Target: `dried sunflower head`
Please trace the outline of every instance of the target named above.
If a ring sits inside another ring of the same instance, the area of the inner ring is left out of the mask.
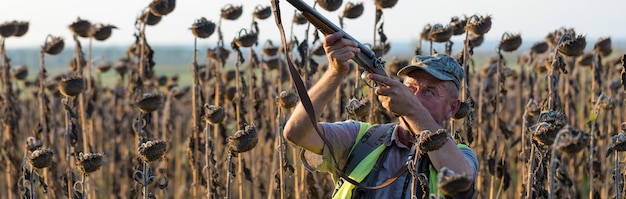
[[[377,9],[391,8],[397,4],[398,0],[375,0],[375,5]]]
[[[153,14],[153,13],[148,10],[146,10],[140,15],[139,20],[140,21],[148,25],[152,25],[151,26],[158,24],[162,18],[162,16],[157,16]]]
[[[278,46],[274,46],[271,40],[267,40],[263,47],[262,52],[264,56],[268,56],[270,57],[275,56],[277,55],[279,51],[279,47]]]
[[[455,16],[453,18],[452,16],[449,26],[453,31],[453,35],[460,35],[465,33],[465,27],[467,23],[467,17],[460,19],[459,17]]]
[[[72,97],[76,96],[80,94],[84,91],[85,87],[85,82],[83,78],[78,76],[70,76],[62,79],[58,84],[58,88],[61,93],[62,94],[67,97]]]
[[[547,51],[549,46],[548,46],[547,42],[543,41],[542,42],[538,42],[534,43],[531,47],[531,53],[534,54],[541,54]]]
[[[606,155],[607,157],[612,153],[615,151],[620,152],[626,151],[626,136],[624,133],[620,133],[618,134],[613,136],[612,138],[612,142],[607,151]],[[623,126],[626,124],[622,123],[622,127]]]
[[[327,11],[331,12],[336,10],[342,5],[343,1],[344,0],[316,0],[316,1],[320,7]]]
[[[387,69],[389,74],[397,74],[398,71],[402,68],[408,65],[409,65],[409,60],[405,59],[399,59],[394,57],[387,65],[386,68]]]
[[[222,46],[216,46],[216,47],[208,49],[207,54],[208,57],[212,60],[216,62],[221,62],[227,60],[230,54],[230,50],[227,49]]]
[[[234,135],[229,138],[229,149],[234,152],[239,153],[245,152],[250,150],[255,147],[258,141],[258,134],[255,127],[247,124],[243,130],[238,130]]]
[[[520,47],[522,43],[522,39],[520,34],[516,34],[504,33],[502,40],[500,41],[499,48],[504,51],[507,52],[511,52],[516,50]]]
[[[420,38],[421,40],[430,41],[430,36],[429,36],[431,31],[433,27],[431,24],[426,24],[423,28],[420,34]]]
[[[283,66],[287,64],[282,59],[278,57],[273,57],[275,58],[266,59],[268,60],[263,60],[263,65],[264,69],[269,70],[274,70],[278,69],[281,65]]]
[[[324,46],[320,44],[321,45],[319,45],[312,50],[312,54],[316,56],[325,56],[326,54],[326,52]]]
[[[545,146],[549,146],[553,143],[557,133],[557,131],[554,126],[556,126],[546,122],[540,122],[528,128],[533,132],[533,139],[539,143],[540,144]]]
[[[237,88],[234,86],[230,86],[226,91],[226,99],[230,102],[232,102],[235,98],[237,95]]]
[[[258,5],[255,8],[254,13],[253,11],[253,16],[258,19],[265,19],[269,18],[272,14],[272,11],[270,6],[266,6]]]
[[[14,36],[18,37],[22,36],[28,31],[29,27],[29,22],[25,21],[20,21],[22,22],[14,22],[17,26],[17,30]]]
[[[438,188],[444,195],[449,196],[453,196],[457,194],[463,190],[467,190],[473,183],[473,177],[466,174],[457,174],[451,170],[446,167],[442,167],[442,168],[438,175]]]
[[[235,70],[231,70],[233,69],[229,70],[228,70],[222,73],[221,74],[222,81],[223,83],[227,83],[234,80],[236,78],[236,74]]]
[[[31,137],[28,137],[26,142],[27,148],[28,151],[31,152],[36,151],[34,150],[40,149],[43,145],[42,141],[34,137],[30,136]]]
[[[161,75],[159,76],[154,79],[155,84],[158,86],[166,86],[168,82],[168,80],[167,76],[163,75]],[[202,75],[201,77],[203,77]]]
[[[604,97],[597,100],[600,100],[597,106],[601,109],[606,110],[613,110],[616,106],[618,104],[618,100],[612,97]]]
[[[371,47],[371,49],[375,54],[377,57],[381,57],[389,52],[391,47],[389,42],[385,42],[387,43],[376,45]]]
[[[130,59],[126,58],[121,58],[117,60],[115,66],[115,71],[119,74],[123,76],[124,75],[127,73],[131,66]]]
[[[617,93],[618,88],[619,89],[622,88],[621,80],[616,79],[612,79],[609,85],[609,88]]]
[[[539,116],[538,121],[539,122],[548,122],[552,124],[564,125],[566,120],[566,116],[563,113],[551,110],[547,110],[549,111],[542,111]]]
[[[99,73],[105,73],[111,69],[112,67],[112,63],[108,61],[104,61],[100,63],[101,64],[96,65],[96,71]]]
[[[231,4],[227,4],[226,6],[221,9],[221,16],[223,19],[232,20],[236,20],[242,15],[242,11],[243,11],[241,4],[240,6],[235,6]]]
[[[356,99],[357,98],[352,98],[348,103],[348,104],[345,108],[346,112],[351,116],[357,118],[363,117],[367,115],[368,115],[370,106],[369,100],[364,99],[360,100]]]
[[[471,109],[470,104],[467,102],[461,102],[459,108],[453,117],[455,119],[461,119],[466,117],[470,113]]]
[[[207,38],[213,34],[215,30],[216,26],[213,22],[208,20],[204,17],[200,17],[202,18],[196,20],[190,29],[191,30],[193,35],[198,38]]]
[[[235,42],[238,46],[243,47],[250,47],[257,43],[258,39],[258,33],[253,31],[249,32],[245,29],[241,29],[238,34],[238,37],[235,38]]]
[[[297,104],[298,100],[298,96],[293,92],[282,91],[279,96],[277,101],[279,106],[285,109],[289,109],[294,107]]]
[[[344,10],[342,14],[343,17],[351,19],[355,19],[359,17],[363,14],[364,8],[363,3],[361,2],[355,4],[351,2],[348,2],[344,8]]]
[[[537,101],[531,98],[525,107],[526,113],[532,116],[538,116],[540,113],[540,108]]]
[[[555,145],[556,149],[566,153],[573,154],[577,153],[583,149],[589,144],[590,136],[586,133],[581,130],[568,125],[567,125],[561,129],[557,135],[561,135],[561,137],[557,139],[559,141]]]
[[[87,175],[98,170],[102,165],[103,163],[103,154],[97,153],[86,153],[84,154],[81,152],[78,157],[77,165],[77,169],[83,174]]]
[[[429,40],[435,42],[445,42],[449,41],[451,37],[453,32],[451,28],[448,27],[450,26],[443,26],[442,24],[436,23],[438,24],[433,25],[428,35]]]
[[[468,39],[469,39],[468,46],[471,48],[475,48],[481,45],[484,41],[484,37],[483,35],[479,35],[471,34]]]
[[[15,21],[11,21],[9,22],[5,22],[1,24],[0,25],[0,36],[7,38],[7,37],[14,36],[18,31],[18,27],[16,22]]]
[[[560,36],[557,31],[553,31],[548,33],[545,38],[545,42],[550,46],[555,46],[555,44],[557,44],[560,37]]]
[[[141,112],[146,113],[150,113],[156,110],[162,105],[163,101],[163,96],[159,94],[153,93],[143,93],[136,102],[137,105]]]
[[[28,158],[28,162],[32,167],[40,169],[49,167],[52,163],[52,160],[54,153],[52,150],[48,149],[38,149],[36,150],[35,150],[30,154]]]
[[[579,35],[575,37],[572,35],[567,34],[562,37],[564,37],[562,42],[558,45],[557,49],[559,53],[563,54],[565,56],[573,56],[571,57],[582,55],[586,46],[586,40],[585,36]]]
[[[79,66],[84,69],[87,65],[87,62],[84,56],[79,56],[77,61],[75,58],[70,60],[68,63],[68,68],[72,71],[77,71],[78,68],[77,65],[81,65]],[[76,63],[78,62],[79,64]]]
[[[138,149],[139,155],[143,162],[150,162],[161,159],[162,157],[165,153],[167,149],[167,145],[166,141],[162,140],[151,140],[141,144]]]
[[[584,53],[583,55],[579,56],[576,60],[576,65],[579,66],[584,66],[591,67],[593,63],[594,55],[591,53]]]
[[[488,32],[491,28],[492,23],[490,15],[485,16],[481,16],[473,15],[468,21],[466,26],[465,28],[471,33],[478,35],[483,35]]]
[[[294,13],[294,15],[292,21],[294,24],[301,25],[306,24],[308,21],[304,16],[299,13]]]
[[[46,39],[46,42],[42,48],[45,52],[46,54],[53,55],[59,54],[64,48],[64,40],[60,37],[56,37],[49,35],[48,36]]]
[[[594,46],[594,50],[600,54],[601,56],[605,57],[611,54],[612,52],[611,42],[611,38],[609,37],[605,37],[607,38],[599,38],[597,42],[596,42]]]
[[[91,22],[90,22],[87,20],[81,19],[79,16],[76,21],[69,25],[69,29],[75,34],[81,37],[89,37],[89,34],[91,30],[92,26]]]
[[[219,106],[209,105],[210,104],[205,104],[204,106],[206,114],[203,118],[208,122],[212,124],[216,124],[220,123],[224,120],[225,116],[226,115],[224,110],[223,107]]]
[[[170,13],[175,9],[176,5],[176,0],[154,0],[149,4],[149,8],[150,12],[156,16],[164,16]]]
[[[25,80],[28,75],[28,67],[25,65],[20,65],[19,67],[13,68],[11,72],[11,76],[15,79],[20,80]]]
[[[99,41],[103,41],[109,38],[112,34],[112,30],[117,28],[116,26],[110,25],[97,24],[92,28],[91,33],[90,33],[93,38]]]
[[[449,138],[448,131],[444,129],[440,129],[435,132],[434,133],[428,130],[423,130],[425,131],[420,132],[419,136],[418,145],[421,152],[424,153],[437,150],[441,148],[447,142]]]

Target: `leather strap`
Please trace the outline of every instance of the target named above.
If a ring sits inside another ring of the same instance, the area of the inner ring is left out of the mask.
[[[283,45],[283,53],[287,60],[291,77],[293,81],[302,104],[314,128],[328,149],[330,153],[333,165],[338,175],[350,183],[360,188],[367,189],[379,189],[387,186],[395,181],[402,174],[407,171],[407,163],[402,167],[390,178],[380,185],[372,187],[365,186],[347,176],[344,172],[342,172],[338,165],[333,148],[330,144],[323,132],[319,128],[318,123],[316,120],[314,109],[306,88],[297,70],[294,66],[290,58],[288,51],[286,38],[281,18],[279,4],[279,0],[271,0],[273,10],[276,24],[277,24]],[[309,165],[304,156],[304,149],[300,149],[300,154],[303,164],[307,170],[312,171],[316,170]]]

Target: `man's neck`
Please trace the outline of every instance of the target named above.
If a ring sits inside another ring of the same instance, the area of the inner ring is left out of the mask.
[[[398,125],[397,130],[397,136],[399,141],[406,146],[410,147],[415,141],[415,136],[409,131],[407,129],[404,124],[403,125],[401,121],[400,125]]]

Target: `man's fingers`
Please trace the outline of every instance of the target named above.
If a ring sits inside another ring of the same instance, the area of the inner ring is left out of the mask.
[[[358,46],[357,42],[344,38],[344,33],[342,32],[337,32],[326,36],[324,42],[324,47],[328,50],[338,49],[347,46],[358,48]]]
[[[324,46],[332,46],[336,42],[342,39],[344,35],[343,32],[339,31],[341,32],[336,32],[332,34],[326,35],[325,38],[324,42]]]
[[[395,86],[395,84],[401,83],[388,77],[383,76],[378,74],[373,73],[369,73],[368,76],[369,79],[384,85],[389,86]]]

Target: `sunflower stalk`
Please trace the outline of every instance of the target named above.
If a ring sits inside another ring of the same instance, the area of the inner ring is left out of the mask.
[[[80,132],[82,137],[78,138],[77,135],[77,144],[79,147],[77,152],[80,152],[88,150],[88,138],[86,134],[85,117],[85,89],[78,95],[78,112],[79,120],[81,124],[81,130],[76,132]],[[82,47],[77,34],[73,34],[74,41],[76,42],[76,46],[74,50],[74,59],[73,61],[76,68],[75,69],[74,74],[81,78],[84,76],[83,71],[83,67],[82,63],[84,60],[82,51]]]
[[[236,154],[230,150],[228,151],[227,160],[227,165],[228,169],[227,176],[226,195],[225,199],[227,199],[231,198],[231,188],[234,175],[233,167],[234,167],[232,160],[233,156],[236,156]]]
[[[71,96],[67,96],[61,101],[65,107],[65,118],[66,124],[65,122],[66,131],[64,134],[66,148],[65,149],[65,158],[67,166],[66,171],[67,184],[68,192],[68,196],[73,196],[73,190],[71,185],[73,184],[73,175],[71,167],[73,164],[73,160],[71,157],[73,153],[72,150],[74,144],[73,143],[70,137],[70,134],[74,134],[75,130],[72,122],[73,114],[73,100]]]
[[[44,138],[45,143],[53,143],[52,148],[56,148],[54,142],[51,142],[50,137],[48,119],[49,121],[49,114],[48,99],[45,94],[45,86],[46,72],[44,63],[45,51],[43,48],[40,52],[40,69],[38,78],[39,80],[38,90],[39,98],[38,96],[39,119],[39,123],[41,128],[41,132],[45,133]],[[44,170],[43,175],[45,180],[47,184],[51,183],[48,171]]]
[[[9,122],[7,122],[3,125],[4,127],[4,135],[5,141],[11,140],[13,144],[17,138],[14,132],[17,132],[18,125],[16,119],[17,121],[17,116],[13,115],[18,111],[13,108],[15,105],[11,82],[10,77],[10,69],[9,60],[6,55],[5,44],[7,38],[0,35],[0,53],[1,55],[3,72],[1,77],[3,88],[2,99],[6,108],[9,112],[4,114],[5,117],[8,117]],[[7,190],[14,190],[14,186],[15,182],[13,182],[14,175],[6,175]],[[11,161],[5,160],[6,164],[5,168],[5,172],[8,174],[14,173],[11,168],[18,169],[11,165]],[[7,151],[11,151],[17,147],[11,144],[11,147],[5,147],[4,150]],[[12,191],[10,191],[8,195],[8,199],[13,199]],[[8,159],[13,159],[13,157],[9,156]]]
[[[596,138],[598,132],[597,131],[597,118],[599,114],[599,107],[600,101],[602,101],[605,97],[604,93],[601,93],[599,97],[596,99],[592,114],[591,114],[589,122],[590,128],[589,161],[589,170],[591,178],[590,181],[589,186],[589,198],[594,198],[594,192],[596,192],[596,189],[594,185],[595,183],[594,164],[596,147],[594,143]]]
[[[411,185],[411,198],[416,198],[418,197],[417,193],[417,189],[420,185],[419,177],[418,179],[419,173],[418,168],[421,163],[422,159],[423,158],[420,150],[419,147],[415,147],[415,154],[413,154],[411,163],[408,166],[409,172],[410,172],[412,176]],[[425,194],[426,196],[426,193],[422,193]]]
[[[198,124],[199,126],[198,107],[198,99],[199,95],[198,92],[199,88],[198,71],[197,56],[196,58],[197,50],[197,37],[194,37],[193,56],[193,60],[192,67],[193,73],[192,95],[191,99],[192,107],[192,120],[191,124],[192,128],[192,133],[190,141],[194,141],[193,146],[191,149],[191,156],[190,163],[192,171],[192,197],[196,198],[198,194],[198,180],[199,176],[197,167],[197,163],[196,159],[198,151],[197,149],[200,143],[199,139],[199,131]]]
[[[613,175],[614,183],[615,198],[621,198],[621,194],[622,190],[621,191],[620,186],[622,175],[619,171],[620,165],[620,161],[619,152],[616,150],[613,155],[615,160],[614,165]]]
[[[286,185],[285,182],[285,169],[282,168],[285,163],[286,151],[285,140],[282,134],[282,132],[284,128],[284,112],[283,108],[279,106],[278,109],[278,117],[277,121],[280,123],[279,132],[277,132],[278,139],[278,150],[279,156],[278,154],[279,160],[279,173],[279,183],[280,199],[286,199],[285,194]]]
[[[550,175],[548,176],[549,180],[549,194],[548,199],[553,199],[554,197],[556,186],[555,180],[557,165],[562,168],[561,162],[557,161],[556,144],[561,142],[562,137],[566,131],[559,131],[556,136],[556,138],[553,145],[551,145],[550,169]]]

